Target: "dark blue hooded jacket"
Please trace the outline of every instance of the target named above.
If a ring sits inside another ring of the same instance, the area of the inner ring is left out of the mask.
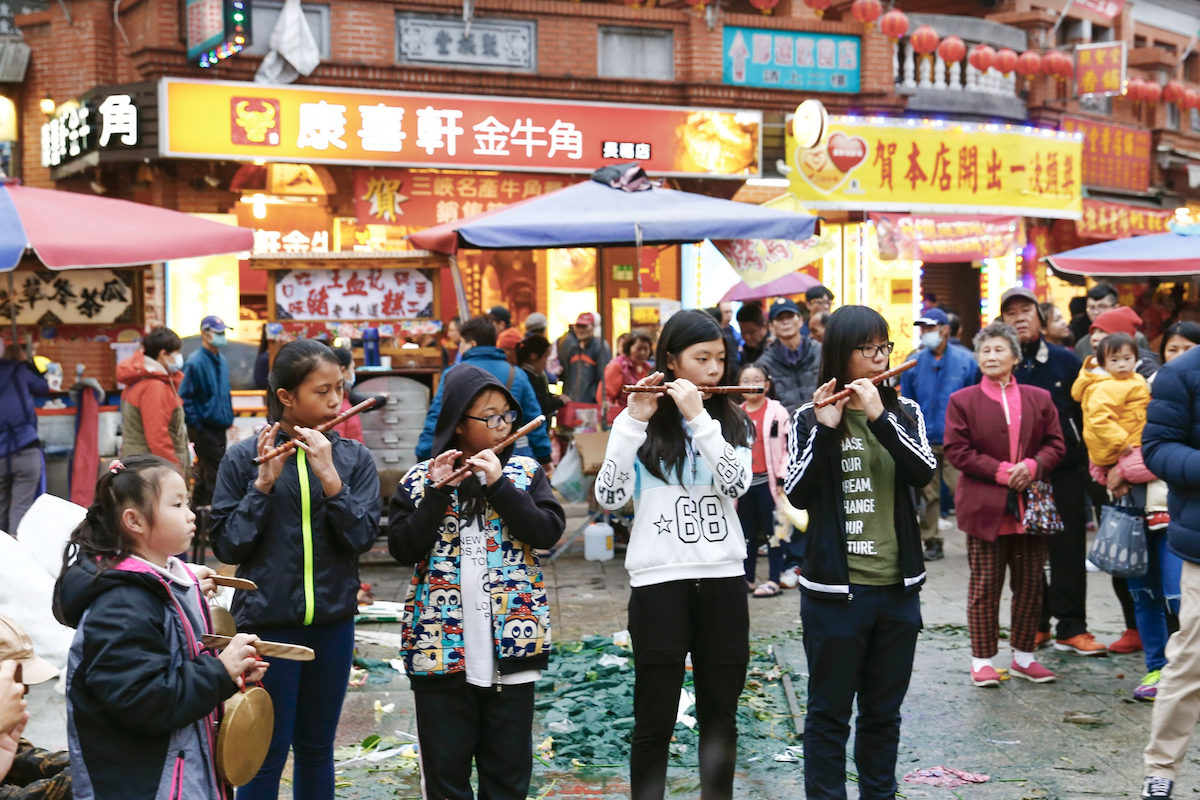
[[[1152,388],[1152,400],[1147,411],[1147,423],[1143,431],[1143,455],[1146,466],[1169,485],[1168,509],[1171,517],[1168,532],[1169,547],[1182,558],[1200,564],[1200,347],[1180,356],[1165,366],[1157,373]]]

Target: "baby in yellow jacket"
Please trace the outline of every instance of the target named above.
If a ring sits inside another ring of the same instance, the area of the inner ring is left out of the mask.
[[[1095,357],[1088,356],[1072,388],[1072,397],[1083,405],[1083,439],[1092,463],[1101,467],[1111,467],[1124,454],[1141,446],[1142,431],[1146,422],[1146,411],[1151,398],[1150,390],[1144,378],[1135,372],[1138,352],[1134,339],[1126,334],[1119,333],[1110,335],[1100,342]]]

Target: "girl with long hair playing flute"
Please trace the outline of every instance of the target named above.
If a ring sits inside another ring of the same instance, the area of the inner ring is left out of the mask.
[[[245,439],[230,448],[220,466],[213,500],[209,538],[216,556],[223,562],[238,565],[237,575],[257,582],[258,591],[235,593],[232,609],[239,630],[254,632],[269,640],[304,645],[316,651],[313,662],[275,660],[263,683],[274,703],[274,727],[268,757],[256,778],[237,791],[239,800],[277,798],[279,782],[290,749],[294,754],[293,796],[298,800],[333,797],[333,744],[353,655],[354,617],[357,610],[358,556],[370,549],[377,536],[380,511],[379,479],[372,457],[362,443],[314,429],[338,416],[345,388],[340,363],[327,345],[311,339],[286,343],[277,353],[269,376],[268,405],[270,423],[255,439]],[[254,462],[293,437],[301,446],[287,454]]]
[[[897,788],[895,773],[900,727],[900,710],[909,682],[918,633],[922,626],[918,591],[925,578],[919,529],[910,489],[922,489],[932,478],[937,463],[927,439],[919,405],[872,381],[886,370],[894,344],[888,340],[888,324],[878,312],[865,306],[843,306],[831,314],[824,334],[820,381],[812,402],[799,408],[793,418],[785,489],[792,505],[809,511],[804,569],[799,578],[803,640],[809,670],[808,709],[804,732],[806,798],[810,800],[845,800],[846,748],[852,707],[857,696],[858,710],[855,755],[861,800],[893,799]],[[841,387],[849,387],[851,395],[832,404],[821,404]]]
[[[745,572],[746,544],[734,503],[751,487],[751,423],[731,394],[707,394],[704,387],[729,384],[734,360],[717,322],[703,310],[677,312],[665,325],[659,339],[656,363],[660,370],[639,381],[639,385],[667,385],[666,394],[630,393],[627,408],[614,420],[604,462],[595,484],[595,498],[606,509],[617,509],[634,499],[636,513],[625,561],[632,587],[628,621],[635,652],[635,717],[631,753],[631,797],[635,800],[661,800],[664,795],[670,743],[689,651],[692,659],[699,730],[699,773],[703,800],[732,798],[737,749],[737,701],[744,685],[749,653],[749,621]]]
[[[492,373],[465,363],[447,372],[431,449],[440,455],[417,464],[404,476],[389,504],[388,549],[399,563],[416,567],[406,598],[402,621],[402,658],[414,692],[424,794],[430,798],[468,800],[473,797],[470,779],[473,759],[478,773],[479,796],[499,800],[526,800],[531,776],[534,684],[548,663],[551,644],[549,605],[537,551],[555,546],[565,527],[565,514],[535,458],[514,455],[515,442],[504,443],[521,424],[521,406]],[[463,464],[474,470],[463,478],[455,473]]]

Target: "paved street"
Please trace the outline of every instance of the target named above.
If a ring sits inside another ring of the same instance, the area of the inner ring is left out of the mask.
[[[1131,694],[1143,675],[1142,654],[1086,659],[1041,651],[1044,663],[1059,674],[1060,681],[1046,686],[1006,680],[999,689],[976,689],[968,681],[969,647],[965,626],[967,567],[962,533],[948,536],[945,560],[929,565],[930,580],[922,594],[926,630],[920,640],[912,684],[905,706],[899,772],[941,765],[992,776],[990,782],[950,789],[902,783],[900,792],[908,798],[954,798],[987,800],[1111,798],[1136,796],[1141,777],[1140,754],[1147,735],[1152,706],[1133,702]],[[561,644],[594,634],[605,635],[624,629],[628,584],[621,562],[585,562],[579,546],[545,570],[553,604],[556,641]],[[410,693],[402,676],[350,690],[339,734],[339,759],[350,756],[356,744],[373,733],[402,740],[415,730]],[[743,738],[736,796],[750,798],[795,798],[802,793],[802,764],[774,761],[789,743],[790,717],[780,689],[774,689],[772,730],[783,739]],[[772,644],[794,675],[798,702],[804,708],[805,664],[800,638],[797,592],[791,591],[778,598],[751,600],[752,636],[760,653]],[[368,763],[350,764],[341,770],[339,798],[419,797],[416,772],[404,758]],[[533,797],[623,797],[627,788],[626,769],[550,769],[536,764]],[[1089,574],[1089,608],[1093,630],[1101,641],[1110,642],[1122,631],[1121,615],[1106,574]],[[408,570],[382,564],[363,568],[363,580],[373,582],[378,599],[402,600]],[[671,768],[672,796],[699,797],[694,769]],[[372,658],[393,658],[394,648],[360,642],[360,654]],[[399,624],[359,625],[364,634],[398,634]],[[1184,774],[1179,795],[1187,796],[1200,771],[1193,768]],[[1088,725],[1063,722],[1068,712],[1085,713]],[[376,703],[396,705],[390,713],[375,712]],[[533,740],[540,742],[546,734],[539,728]],[[1007,626],[1007,611],[1002,609],[1001,624]],[[1009,655],[1002,648],[997,665]]]

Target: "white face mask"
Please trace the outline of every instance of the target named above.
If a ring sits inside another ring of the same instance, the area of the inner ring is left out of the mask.
[[[935,330],[922,334],[921,339],[922,346],[932,349],[937,349],[940,345],[942,341],[940,333]]]
[[[181,353],[176,353],[173,357],[172,361],[175,368],[182,369],[184,363],[184,359]]]
[[[344,377],[344,387],[348,390],[354,386],[356,382],[356,374],[352,374],[348,377]]]

